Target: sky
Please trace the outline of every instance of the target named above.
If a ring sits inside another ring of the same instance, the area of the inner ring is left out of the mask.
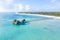
[[[60,0],[0,0],[0,12],[27,12],[25,11],[37,12],[37,11],[40,12],[60,12]]]

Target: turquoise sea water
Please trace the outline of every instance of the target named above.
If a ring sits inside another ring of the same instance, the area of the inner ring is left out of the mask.
[[[49,18],[45,20],[39,20],[42,19],[47,18],[45,17],[40,17],[42,16],[38,17],[40,16],[34,16],[28,15],[30,16],[21,14],[11,13],[0,13],[0,40],[60,40],[60,20],[56,19]],[[20,25],[13,25],[12,22],[14,19],[17,19],[21,21],[21,20],[25,18],[27,20],[32,20],[39,19],[38,21],[34,21],[30,22]]]

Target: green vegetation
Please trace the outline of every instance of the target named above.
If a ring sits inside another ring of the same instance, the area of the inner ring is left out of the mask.
[[[47,15],[58,16],[60,16],[60,12],[18,12],[21,13],[32,14],[36,14]]]

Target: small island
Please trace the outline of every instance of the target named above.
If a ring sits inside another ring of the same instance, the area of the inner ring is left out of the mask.
[[[36,14],[47,15],[55,16],[59,16],[60,18],[60,12],[19,12],[17,13],[21,13],[32,14]]]

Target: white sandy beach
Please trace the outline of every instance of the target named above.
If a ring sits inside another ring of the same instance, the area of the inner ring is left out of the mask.
[[[60,19],[60,17],[54,16],[46,15],[34,14],[29,14],[23,13],[21,14],[28,15],[39,16],[50,17],[51,18]],[[18,14],[20,13],[15,13]]]

